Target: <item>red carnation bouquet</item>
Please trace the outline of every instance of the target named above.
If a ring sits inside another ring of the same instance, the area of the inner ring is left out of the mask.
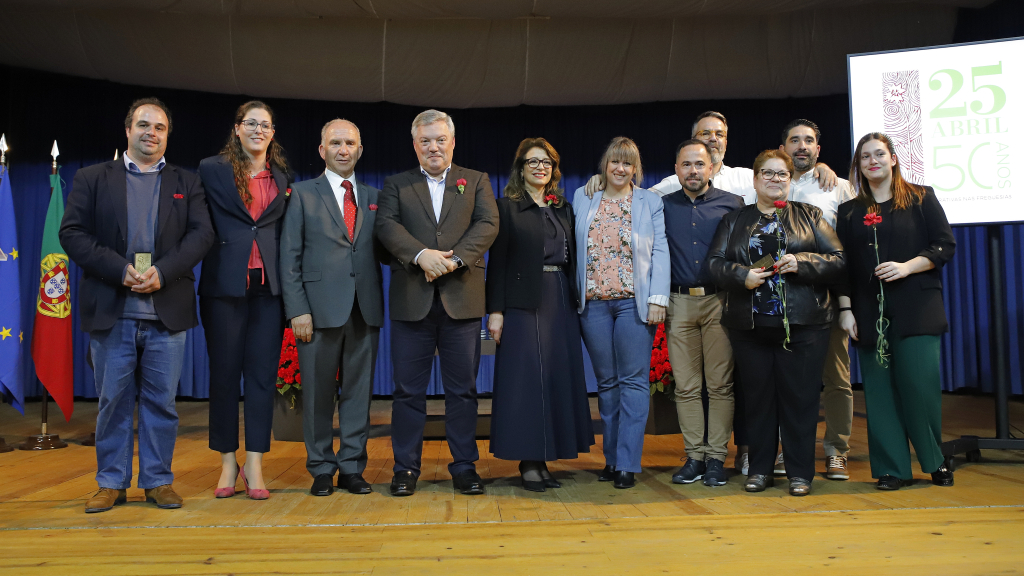
[[[295,407],[296,398],[302,387],[295,337],[291,328],[285,328],[284,335],[281,349],[276,387],[279,393],[290,399],[292,409]]]
[[[650,386],[650,392],[652,395],[657,392],[671,393],[674,383],[674,378],[667,348],[667,340],[665,330],[665,324],[663,323],[658,325],[653,344],[649,376]]]

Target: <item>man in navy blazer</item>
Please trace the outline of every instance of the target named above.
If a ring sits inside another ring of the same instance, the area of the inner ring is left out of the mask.
[[[383,253],[373,236],[379,191],[354,177],[354,169],[363,149],[358,128],[351,121],[332,120],[323,127],[320,154],[327,166],[320,177],[295,184],[283,224],[280,250],[282,285],[285,312],[295,335],[303,383],[304,437],[307,453],[307,469],[314,479],[310,492],[317,497],[333,494],[333,475],[339,473],[337,486],[355,494],[370,494],[371,488],[362,476],[367,463],[366,445],[369,432],[369,413],[380,329],[384,320],[382,273],[378,260]],[[335,398],[338,402],[340,446],[336,454],[333,448],[333,419]]]
[[[202,185],[198,176],[166,163],[164,155],[172,123],[166,106],[154,97],[133,102],[124,123],[129,146],[122,159],[82,168],[76,173],[60,230],[60,241],[69,256],[84,272],[78,299],[82,329],[90,334],[90,352],[100,401],[96,426],[97,482],[100,490],[86,502],[86,513],[105,511],[124,502],[132,476],[134,397],[139,396],[139,487],[145,489],[146,499],[161,508],[180,508],[183,500],[173,491],[171,465],[178,423],[174,398],[183,364],[186,330],[197,325],[193,268],[211,247],[214,235]],[[135,263],[152,262],[147,270],[136,270]]]

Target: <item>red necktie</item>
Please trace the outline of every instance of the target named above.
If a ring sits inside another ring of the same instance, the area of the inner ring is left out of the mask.
[[[356,219],[357,208],[352,185],[348,180],[343,180],[342,186],[345,190],[344,203],[344,219],[350,241],[354,243],[354,230]]]

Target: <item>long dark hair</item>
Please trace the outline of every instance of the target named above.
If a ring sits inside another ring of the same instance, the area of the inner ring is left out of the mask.
[[[504,189],[504,196],[512,200],[519,201],[528,197],[525,181],[523,174],[525,167],[527,152],[534,148],[544,149],[552,161],[552,174],[549,183],[544,186],[543,196],[554,194],[557,198],[553,205],[560,207],[566,202],[563,191],[558,186],[562,175],[559,168],[560,156],[550,143],[545,138],[526,138],[519,144],[513,164],[509,180]]]
[[[250,160],[242,146],[239,138],[233,129],[230,133],[228,140],[220,153],[226,157],[232,164],[236,189],[244,203],[247,207],[251,205],[253,199],[249,189],[249,176]],[[267,161],[284,173],[286,177],[290,177],[290,169],[283,148],[277,141],[272,139],[267,151]],[[275,116],[271,108],[266,104],[256,99],[243,104],[237,109],[234,120],[234,127],[238,127],[242,122],[249,111],[255,109],[264,109],[270,116],[273,125]]]
[[[892,180],[890,188],[893,201],[893,209],[901,210],[909,208],[913,204],[918,204],[924,199],[925,191],[923,187],[907,181],[903,178],[892,141],[885,133],[873,132],[867,134],[860,139],[857,145],[851,164],[849,181],[856,187],[858,201],[867,207],[869,212],[877,212],[877,204],[872,193],[868,180],[860,170],[860,158],[863,146],[871,140],[876,140],[884,144],[895,161],[892,167]]]

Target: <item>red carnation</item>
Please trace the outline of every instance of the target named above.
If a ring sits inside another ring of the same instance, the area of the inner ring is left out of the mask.
[[[552,206],[556,204],[558,201],[558,197],[554,194],[549,194],[544,197],[545,202],[548,206]]]
[[[882,218],[880,214],[872,212],[865,215],[864,220],[864,226],[874,226],[879,224],[882,222]]]
[[[784,209],[787,205],[787,201],[781,200],[776,200],[778,201],[774,201],[774,204],[775,208],[780,209]]]
[[[376,211],[378,208],[379,207],[375,204],[371,204],[367,207],[372,211]]]

